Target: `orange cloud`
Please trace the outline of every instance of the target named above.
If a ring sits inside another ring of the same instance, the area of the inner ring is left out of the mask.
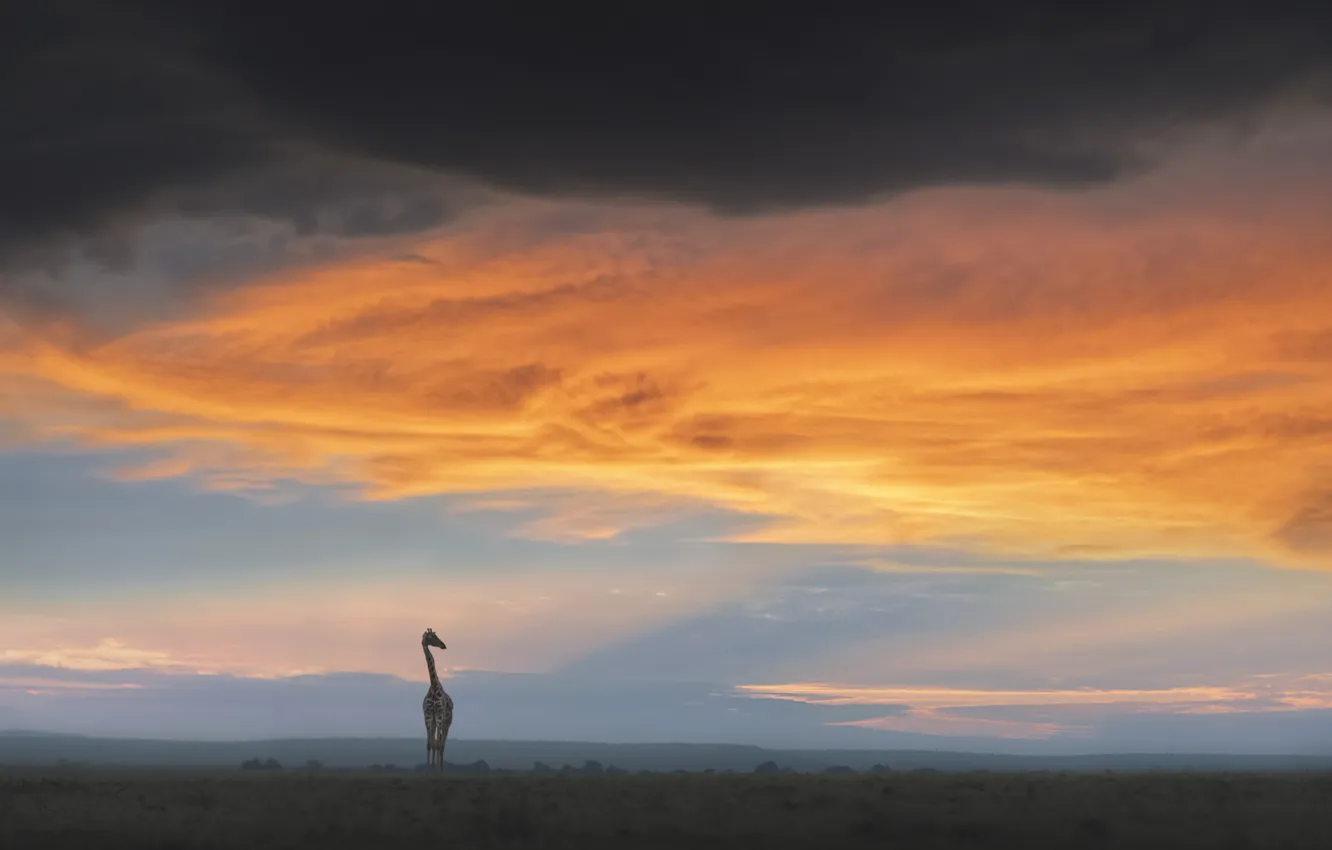
[[[155,448],[162,458],[121,478],[189,474],[211,489],[263,488],[277,478],[363,486],[366,499],[393,499],[422,494],[563,491],[584,494],[528,531],[542,538],[606,537],[674,505],[710,505],[770,520],[736,539],[796,543],[945,543],[1030,556],[1251,556],[1322,567],[1332,546],[1332,494],[1327,487],[1332,427],[1332,204],[1323,172],[1228,190],[1219,167],[1208,184],[1187,168],[1084,194],[958,189],[923,192],[871,207],[727,221],[679,208],[520,202],[486,210],[414,251],[426,262],[366,259],[292,273],[212,298],[195,316],[106,339],[87,338],[76,328],[8,330],[0,346],[0,413],[30,438],[74,438],[93,446]],[[584,229],[569,232],[571,210]]]

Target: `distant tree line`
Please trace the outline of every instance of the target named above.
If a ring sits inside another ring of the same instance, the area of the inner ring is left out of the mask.
[[[531,772],[543,774],[578,775],[592,776],[597,775],[623,775],[629,772],[613,765],[603,767],[599,761],[593,760],[587,760],[581,768],[566,764],[557,770],[542,762],[535,762]]]
[[[270,758],[261,761],[258,757],[244,761],[241,765],[241,770],[254,770],[277,771],[283,770],[283,766],[276,759]]]
[[[557,769],[543,762],[535,762],[530,772],[538,774],[573,776],[612,776],[625,775],[630,772],[612,765],[603,766],[598,760],[586,760],[581,768],[566,764]],[[462,765],[445,762],[443,772],[484,774],[494,772],[511,772],[492,769],[484,759]],[[338,768],[338,773],[353,770],[368,770],[372,772],[427,771],[434,769],[423,763],[411,769],[390,764],[375,763],[365,768]],[[256,757],[242,762],[241,770],[282,771],[284,767],[274,758],[260,759]],[[790,767],[781,766],[770,760],[757,765],[752,772],[758,774],[786,774],[800,772]],[[843,765],[826,767],[821,773],[832,775],[859,774],[854,768]],[[312,759],[306,761],[304,769],[309,772],[324,771],[326,766],[320,761]],[[873,774],[891,772],[891,768],[882,764],[875,764],[867,772]],[[910,772],[919,774],[938,772],[934,769],[922,767]],[[643,769],[638,774],[649,774],[663,772]],[[715,769],[709,768],[700,772],[707,774],[718,773]],[[724,774],[730,774],[735,772],[728,769],[719,771]],[[676,769],[673,773],[687,773],[691,771]]]
[[[791,773],[800,772],[790,767],[781,767],[774,761],[768,760],[755,767],[753,772],[761,774]],[[839,775],[856,774],[860,772],[849,766],[840,765],[825,768],[822,773],[832,775]],[[867,771],[872,774],[891,772],[891,768],[885,765],[876,763]],[[912,772],[935,772],[928,768],[922,768]]]

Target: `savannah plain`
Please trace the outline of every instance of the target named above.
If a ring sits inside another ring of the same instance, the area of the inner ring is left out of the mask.
[[[27,850],[119,848],[248,848],[532,847],[569,848],[739,847],[1066,848],[1332,848],[1332,773],[1050,773],[726,774],[674,773],[579,776],[509,773],[480,776],[362,773],[274,774],[215,771],[111,770],[70,773],[12,768],[0,776],[0,846]]]

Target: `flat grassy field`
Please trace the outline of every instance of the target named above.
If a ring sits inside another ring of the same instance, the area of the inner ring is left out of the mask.
[[[469,777],[428,775],[176,773],[0,774],[0,847],[27,850],[46,848],[248,848],[380,848],[419,847],[720,848],[854,847],[949,848],[1332,848],[1332,774],[951,774],[821,775],[680,774],[573,777],[515,774]]]

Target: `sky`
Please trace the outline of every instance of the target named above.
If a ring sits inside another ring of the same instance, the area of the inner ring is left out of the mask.
[[[422,734],[426,627],[449,644],[435,658],[457,707],[451,737],[1073,752],[1332,752],[1332,54],[1320,40],[1332,13],[1311,4],[1176,4],[952,3],[810,18],[777,3],[766,18],[645,3],[612,17],[517,15],[501,9],[266,0],[259,28],[247,3],[21,1],[0,13],[0,364],[0,728],[184,738]]]

